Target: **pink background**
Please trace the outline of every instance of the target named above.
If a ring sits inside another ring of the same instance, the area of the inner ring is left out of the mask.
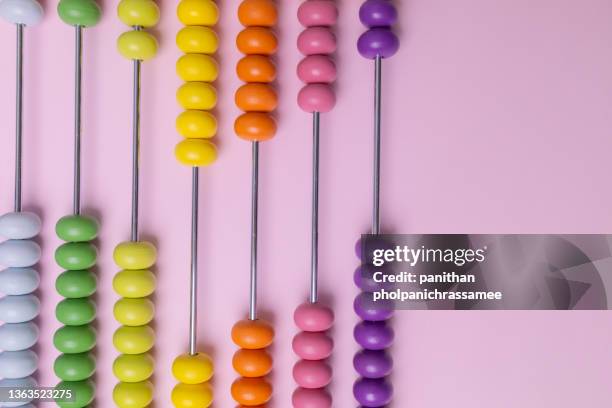
[[[397,2],[401,15],[397,32],[403,41],[399,54],[385,63],[383,216],[386,232],[586,233],[611,232],[612,68],[612,0],[412,0]],[[399,312],[395,320],[395,407],[605,407],[612,401],[612,320],[606,312]],[[356,291],[350,280],[357,262],[352,250],[356,238],[369,227],[370,205],[372,63],[359,58],[354,43],[363,29],[357,18],[359,0],[340,0],[338,107],[323,117],[321,208],[321,288],[336,310],[333,394],[337,408],[355,406],[351,395],[354,315],[351,304]],[[295,18],[298,0],[279,2],[281,15],[278,89],[281,101],[278,137],[261,148],[261,309],[276,325],[274,407],[288,407],[294,385],[290,372],[295,358],[289,346],[295,331],[291,310],[307,296],[310,183],[310,117],[296,108],[298,54],[295,44],[300,28]],[[173,358],[187,348],[190,171],[174,162],[173,149],[179,138],[173,127],[179,109],[173,96],[180,83],[173,70],[179,54],[173,41],[180,24],[175,17],[176,2],[163,0],[161,22],[155,31],[160,43],[159,56],[143,67],[142,236],[157,243],[159,250],[156,328],[157,334],[156,407],[167,407],[173,380],[170,369]],[[233,135],[232,124],[238,113],[232,95],[239,84],[233,69],[239,57],[233,41],[240,28],[235,18],[238,1],[222,1],[219,98],[219,161],[203,172],[201,191],[201,253],[200,328],[201,349],[212,353],[216,361],[216,408],[233,406],[228,389],[233,379],[230,327],[246,315],[249,244],[250,146]],[[126,29],[115,17],[116,1],[103,1],[104,19],[97,27],[86,30],[84,65],[84,208],[101,219],[99,275],[98,407],[111,407],[114,318],[112,247],[129,237],[130,182],[131,64],[116,53],[115,38]],[[54,385],[52,334],[58,326],[52,310],[59,299],[53,285],[59,271],[53,262],[53,250],[60,244],[53,231],[55,220],[71,211],[73,90],[73,31],[57,19],[54,1],[44,0],[45,21],[26,33],[25,209],[37,211],[44,219],[41,299],[41,384]],[[1,211],[11,211],[13,182],[14,27],[0,25],[0,90]]]

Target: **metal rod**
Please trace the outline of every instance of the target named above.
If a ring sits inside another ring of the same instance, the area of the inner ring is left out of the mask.
[[[319,211],[318,207],[319,197],[319,158],[320,112],[313,112],[313,141],[312,164],[312,201],[311,234],[311,276],[310,303],[316,303],[318,299],[318,217]]]
[[[251,218],[251,252],[250,275],[250,297],[249,320],[257,320],[257,278],[258,280],[257,259],[258,221],[258,178],[259,156],[259,142],[255,140],[252,144],[252,195]]]
[[[139,179],[140,137],[140,93],[141,61],[134,59],[133,68],[133,121],[132,144],[132,198],[131,221],[131,241],[138,241],[138,227],[139,205]]]
[[[380,234],[380,174],[381,166],[380,162],[381,156],[381,96],[382,74],[382,57],[378,54],[375,60],[375,85],[374,126],[374,139],[373,182],[373,203],[372,226],[372,234]]]
[[[199,181],[199,167],[193,167],[192,172],[192,209],[191,232],[191,264],[190,287],[190,312],[189,341],[189,351],[191,355],[196,355],[197,339],[197,299],[198,277],[198,223]]]
[[[22,163],[23,149],[22,142],[23,108],[23,42],[24,24],[17,24],[16,27],[16,127],[15,168],[15,180],[14,203],[14,212],[20,212],[22,208]]]
[[[73,205],[73,210],[74,214],[80,214],[81,210],[81,111],[82,89],[82,27],[78,25],[75,28],[75,84],[74,97],[75,103],[74,112],[75,116],[74,121],[74,168]]]

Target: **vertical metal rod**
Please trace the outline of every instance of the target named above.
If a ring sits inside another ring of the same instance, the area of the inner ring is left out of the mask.
[[[74,176],[73,195],[73,214],[80,214],[81,210],[81,117],[82,83],[82,27],[78,25],[75,28],[75,83],[74,98],[75,102],[74,133],[74,160],[73,167]]]
[[[197,340],[197,305],[198,271],[198,223],[199,181],[199,167],[193,167],[192,172],[192,209],[191,232],[191,265],[190,288],[190,313],[189,342],[189,351],[191,355],[196,354]]]
[[[14,212],[20,212],[22,208],[22,164],[23,148],[22,144],[23,114],[23,42],[24,24],[17,24],[16,27],[16,127],[15,168],[15,180],[14,203]]]
[[[373,186],[373,203],[372,226],[372,234],[380,234],[380,174],[381,166],[380,162],[381,156],[381,105],[382,71],[382,57],[378,54],[375,60],[375,80],[374,131]]]
[[[257,320],[257,284],[258,274],[257,265],[258,221],[258,179],[259,157],[259,142],[255,140],[252,144],[252,190],[251,223],[251,252],[250,275],[250,297],[249,320]]]
[[[318,219],[319,211],[318,207],[319,197],[319,158],[320,112],[313,112],[313,141],[312,164],[312,200],[311,233],[311,278],[310,303],[316,303],[318,299]]]
[[[139,179],[140,137],[140,93],[141,61],[134,59],[133,68],[133,121],[132,144],[132,198],[131,221],[131,241],[138,241],[138,226],[139,204]]]

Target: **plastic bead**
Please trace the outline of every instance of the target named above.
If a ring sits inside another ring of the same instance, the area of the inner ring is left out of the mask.
[[[94,400],[95,392],[95,384],[90,380],[86,380],[82,381],[61,381],[55,388],[58,390],[71,390],[75,398],[73,401],[60,400],[56,400],[57,405],[61,408],[82,408],[86,407]]]
[[[354,332],[354,337],[358,344],[359,344],[364,348],[370,350],[382,350],[390,347],[393,342],[394,337],[394,333],[392,328],[384,322],[372,322],[364,321],[355,326]]]
[[[338,17],[338,11],[334,1],[328,0],[312,0],[308,1],[304,1],[300,6],[298,10],[298,19],[302,25],[306,27],[317,26],[332,26],[336,24]]]
[[[271,325],[267,322],[263,320],[241,320],[234,325],[231,332],[232,339],[237,346],[246,349],[262,349],[271,345],[274,337],[274,331]]]
[[[88,298],[75,298],[73,299],[65,299],[58,303],[55,312],[57,320],[66,325],[78,326],[90,323],[95,319],[96,313],[96,307],[92,300]]]
[[[181,23],[188,26],[213,26],[218,22],[219,16],[219,11],[215,2],[211,0],[181,0],[177,9],[177,14]]]
[[[160,11],[158,6],[155,1],[149,0],[121,0],[118,5],[117,12],[120,20],[125,24],[129,26],[151,27],[156,25],[160,18]]]
[[[254,26],[271,27],[277,24],[278,14],[275,3],[271,0],[245,0],[240,3],[238,10],[238,16],[240,23],[244,26]]]
[[[43,15],[43,9],[39,2],[35,0],[4,0],[0,2],[0,17],[1,17],[8,22],[14,24],[23,24],[27,26],[31,26],[41,22]]]
[[[326,334],[322,332],[301,332],[295,336],[292,343],[292,347],[295,353],[301,358],[305,360],[322,360],[327,358],[331,355],[333,348],[333,340]]]
[[[332,408],[332,399],[330,394],[324,389],[315,389],[297,388],[292,396],[292,404],[293,408]]]
[[[7,295],[25,295],[33,292],[38,288],[40,281],[39,273],[35,270],[30,268],[7,268],[7,269],[0,271],[0,293]]]
[[[273,82],[276,78],[276,67],[269,57],[258,55],[248,55],[239,60],[236,68],[238,77],[245,82],[253,82],[268,83]]]
[[[219,41],[216,33],[211,28],[200,26],[186,26],[177,33],[176,40],[176,44],[181,51],[185,53],[193,53],[212,54],[217,51]]]
[[[181,113],[176,120],[176,129],[179,134],[186,138],[206,138],[206,139],[214,137],[217,131],[217,121],[213,114],[206,111],[198,110],[189,110]]]
[[[247,27],[238,34],[236,41],[237,48],[244,54],[272,55],[277,51],[278,41],[273,31],[267,28],[261,27]]]
[[[126,242],[122,242],[114,248],[113,259],[118,266],[124,269],[140,270],[149,268],[156,263],[157,255],[157,251],[154,245],[145,241],[141,241],[135,242],[130,241]]]
[[[337,76],[337,72],[335,64],[328,56],[322,55],[310,55],[303,59],[299,64],[297,68],[297,74],[301,81],[308,83],[331,83],[335,81]]]
[[[120,53],[126,58],[134,60],[140,60],[142,61],[151,59],[156,55],[158,46],[156,38],[151,34],[145,31],[130,30],[120,35],[117,41],[117,46]]]
[[[181,107],[188,110],[192,109],[201,110],[211,110],[216,106],[217,100],[217,93],[215,88],[211,84],[204,82],[186,82],[177,90],[177,100]]]
[[[387,0],[366,0],[359,9],[359,17],[361,22],[366,26],[371,28],[374,27],[387,27],[393,25],[397,22],[398,15],[395,7],[391,1]]]
[[[268,402],[272,395],[272,387],[268,381],[264,378],[239,378],[232,383],[231,392],[234,400],[243,405],[250,406],[255,406],[264,404]]]
[[[278,102],[276,91],[269,84],[253,83],[247,83],[242,86],[236,91],[235,98],[235,103],[241,110],[246,111],[271,112],[276,109]]]
[[[100,21],[101,15],[101,10],[97,3],[93,0],[61,0],[58,5],[57,10],[60,17],[64,23],[75,26],[91,27],[95,25]]]
[[[234,124],[234,129],[236,134],[243,139],[251,141],[263,141],[270,140],[276,134],[277,126],[274,118],[267,113],[253,112],[247,112],[237,118]]]
[[[334,315],[332,309],[317,303],[313,303],[307,302],[300,305],[294,312],[294,320],[298,328],[304,331],[311,332],[322,332],[331,328],[334,320]]]
[[[94,348],[96,344],[96,331],[89,325],[84,325],[82,326],[64,326],[57,330],[54,335],[53,340],[56,349],[63,353],[71,354],[87,352]]]
[[[325,113],[331,111],[335,105],[336,101],[335,94],[329,84],[308,84],[299,91],[298,96],[298,104],[303,111],[311,113],[316,112]]]
[[[142,326],[148,324],[153,319],[155,310],[153,304],[149,299],[143,298],[134,299],[128,298],[123,298],[116,301],[113,312],[115,319],[120,323],[126,326]]]
[[[38,357],[36,353],[31,350],[23,350],[19,351],[4,351],[0,353],[0,377],[4,378],[15,379],[27,377],[36,371],[38,363]]]
[[[391,373],[393,366],[393,361],[389,355],[385,351],[371,350],[362,350],[354,356],[353,363],[355,369],[362,377],[371,378],[381,378],[385,377]]]
[[[99,229],[98,221],[91,217],[80,215],[71,215],[61,218],[57,223],[55,229],[57,236],[61,239],[68,242],[85,242],[94,240],[97,237]]]
[[[149,296],[155,291],[156,285],[156,279],[154,274],[149,270],[123,270],[113,277],[113,285],[114,291],[122,297],[129,298],[139,298]]]
[[[25,239],[29,239],[34,237],[40,233],[42,224],[40,218],[35,214],[27,212],[12,212],[0,216],[0,236],[10,239],[14,239],[18,240]]]
[[[382,407],[387,405],[391,401],[393,393],[393,387],[389,382],[383,379],[373,379],[361,378],[355,382],[353,389],[353,393],[357,401],[364,407]]]
[[[88,270],[68,270],[59,275],[55,283],[56,291],[62,296],[66,298],[82,298],[90,296],[95,293],[97,286],[97,278],[94,273]]]
[[[293,376],[296,382],[300,387],[313,389],[326,387],[331,381],[332,375],[332,368],[324,361],[316,361],[302,360],[295,364],[293,371]]]
[[[184,81],[189,82],[193,81],[208,82],[214,82],[217,78],[219,69],[216,61],[211,56],[202,54],[192,54],[194,53],[181,56],[176,63],[176,70],[179,77]]]
[[[181,355],[174,360],[172,367],[172,371],[175,378],[180,382],[186,384],[198,384],[207,382],[212,378],[214,369],[212,359],[207,355],[202,353],[198,353],[194,355],[186,354]]]
[[[399,39],[392,31],[386,28],[372,28],[361,35],[358,41],[358,52],[365,58],[374,59],[379,55],[383,58],[388,58],[393,56],[399,49]]]
[[[21,323],[30,321],[38,316],[40,308],[40,301],[35,295],[21,295],[19,296],[6,296],[0,299],[0,321],[7,323]]]
[[[69,242],[62,245],[56,249],[55,256],[56,263],[61,267],[68,270],[83,270],[91,268],[95,265],[97,258],[97,250],[95,246],[89,242]]]
[[[336,48],[336,37],[330,29],[323,27],[310,27],[303,31],[298,37],[297,43],[299,51],[304,55],[323,54],[331,54],[335,52]]]
[[[381,300],[375,302],[371,293],[361,293],[354,299],[354,311],[361,319],[369,321],[384,321],[390,319],[394,313],[394,302]]]
[[[144,408],[150,405],[153,399],[153,395],[154,391],[153,386],[149,381],[142,381],[144,382],[131,383],[121,382],[116,385],[113,391],[113,399],[118,408]]]
[[[133,383],[145,381],[153,375],[154,367],[154,360],[147,352],[142,354],[135,354],[133,355],[123,354],[116,358],[113,364],[113,372],[116,378],[123,382]]]
[[[175,150],[175,156],[180,163],[189,166],[207,166],[215,162],[217,157],[217,151],[215,145],[208,140],[196,139],[185,139],[177,144]]]
[[[17,267],[21,268],[25,267],[29,267],[35,264],[40,260],[41,254],[41,250],[39,246],[36,242],[29,240],[6,240],[0,244],[0,265],[11,267]]]
[[[241,349],[234,354],[232,362],[234,370],[243,377],[249,377],[253,378],[258,377],[263,377],[270,373],[273,363],[272,358],[266,350],[262,349],[255,350]]]
[[[64,381],[81,381],[90,378],[94,373],[96,369],[96,359],[89,353],[81,353],[77,354],[62,354],[54,361],[54,371],[57,377]]]
[[[187,384],[179,383],[173,388],[171,397],[174,408],[206,408],[212,405],[213,398],[213,392],[212,388],[208,383],[192,384]]]
[[[0,349],[7,351],[16,351],[29,349],[37,342],[39,335],[39,330],[36,324],[29,322],[22,323],[6,323],[0,326]]]
[[[388,272],[383,269],[375,267],[371,265],[366,264],[358,266],[354,273],[354,282],[358,288],[366,292],[374,292],[379,290],[382,288],[388,289],[392,288],[395,284],[388,282],[378,282],[374,280],[374,273],[379,272],[386,274]]]
[[[148,326],[139,326],[137,327],[123,326],[116,330],[113,336],[113,344],[118,351],[125,354],[139,354],[147,352],[153,347],[155,339],[155,335],[152,329]]]

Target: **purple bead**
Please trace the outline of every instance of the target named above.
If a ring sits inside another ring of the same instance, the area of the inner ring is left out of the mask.
[[[359,12],[359,16],[362,23],[366,26],[371,28],[376,27],[389,27],[396,23],[398,16],[397,11],[393,4],[388,0],[368,0],[361,5]]]
[[[354,331],[354,337],[358,344],[365,349],[370,350],[382,350],[390,347],[394,339],[394,330],[388,325],[386,321],[378,322],[363,321],[355,326]]]
[[[399,48],[399,39],[389,28],[372,28],[362,34],[358,41],[358,52],[365,58],[374,59],[379,55],[383,58],[389,58],[397,52]]]
[[[381,272],[386,275],[390,274],[383,268],[385,267],[379,268],[373,266],[373,265],[365,265],[361,265],[357,267],[354,273],[354,282],[356,286],[365,292],[373,292],[377,291],[381,289],[393,289],[395,283],[387,282],[376,282],[374,279],[374,273]]]
[[[363,407],[372,408],[383,407],[391,401],[393,394],[393,388],[391,384],[384,379],[373,379],[361,378],[354,383],[353,392],[355,398]]]
[[[354,367],[358,374],[366,378],[382,378],[390,374],[393,367],[393,361],[389,354],[384,351],[362,350],[355,355],[353,362]]]
[[[366,241],[367,249],[371,250],[376,249],[394,249],[394,244],[387,239],[384,238],[384,236],[367,236]],[[355,252],[358,258],[363,261],[363,237],[358,239],[355,245]]]
[[[375,302],[373,299],[373,293],[362,293],[357,296],[354,301],[354,312],[362,319],[368,321],[384,321],[390,319],[394,313],[394,304],[392,301],[384,300],[379,300]]]

